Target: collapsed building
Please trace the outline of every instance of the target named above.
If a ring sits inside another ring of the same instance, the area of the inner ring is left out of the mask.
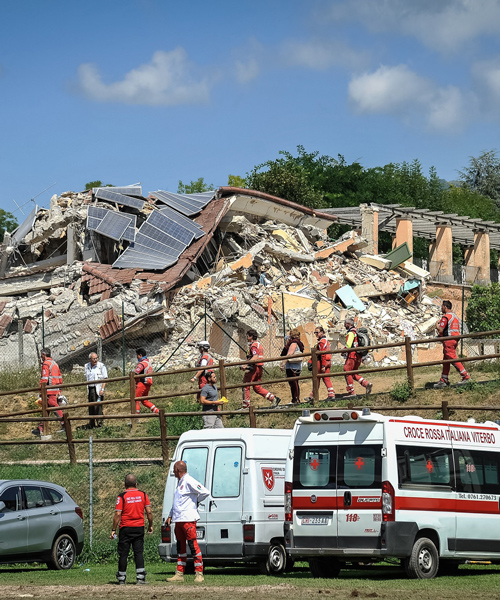
[[[155,366],[169,369],[192,365],[198,355],[194,342],[207,337],[216,358],[241,360],[248,328],[257,330],[268,356],[279,356],[286,330],[299,327],[307,350],[311,347],[315,323],[323,326],[334,348],[344,345],[343,323],[346,316],[354,316],[358,324],[369,329],[374,344],[398,341],[403,335],[418,339],[434,332],[440,305],[424,293],[430,274],[412,264],[407,248],[383,257],[366,254],[367,242],[354,230],[335,241],[330,239],[327,231],[337,217],[256,191],[227,187],[199,194],[176,194],[160,190],[143,197],[141,185],[98,188],[79,193],[69,192],[53,196],[48,209],[36,207],[13,233],[6,234],[0,253],[0,368],[35,365],[42,342],[53,350],[53,357],[63,366],[71,366],[85,359],[91,349],[104,349],[108,363],[120,364],[119,352],[112,353],[124,334],[131,348],[146,340]],[[373,354],[375,364],[394,363],[403,359],[397,348]]]

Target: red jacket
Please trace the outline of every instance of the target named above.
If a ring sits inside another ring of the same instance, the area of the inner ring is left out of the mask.
[[[207,353],[204,353],[199,359],[196,364],[197,367],[206,367],[207,369],[212,366],[213,366],[214,362],[213,358]],[[205,364],[202,364],[203,361],[206,361]],[[206,372],[206,369],[203,374],[204,376]]]
[[[61,385],[63,382],[61,374],[59,367],[55,361],[51,358],[47,357],[42,364],[40,384],[43,382],[45,382],[47,386],[54,385]],[[50,389],[46,392],[50,395],[56,395],[60,394],[60,389]]]
[[[439,334],[440,337],[455,336],[459,336],[461,332],[460,331],[460,321],[456,314],[452,312],[447,312],[442,318],[439,324],[439,327],[443,328],[443,333]]]
[[[325,335],[324,337],[320,338],[315,350],[322,351],[330,350],[330,345]],[[327,368],[331,367],[331,354],[323,354],[319,357],[319,361],[322,367]]]
[[[154,372],[148,358],[144,356],[135,369],[135,373],[138,374],[144,373],[145,374],[150,374]],[[146,385],[152,385],[153,382],[152,377],[142,377],[139,381]]]
[[[250,359],[254,357],[255,356],[264,356],[263,348],[261,343],[257,341],[253,341],[250,345],[249,347],[249,351],[246,358]],[[262,367],[264,363],[260,362],[261,363],[256,363],[258,367],[259,366]]]

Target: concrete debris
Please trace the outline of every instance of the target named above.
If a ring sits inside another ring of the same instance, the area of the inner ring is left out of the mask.
[[[314,344],[314,327],[318,324],[324,327],[334,348],[343,346],[345,335],[343,323],[347,316],[354,317],[359,326],[367,327],[375,344],[399,341],[405,336],[413,338],[432,334],[440,314],[439,303],[425,295],[425,286],[430,274],[406,261],[396,271],[388,270],[388,261],[381,257],[362,253],[368,242],[356,232],[350,231],[334,242],[329,240],[325,229],[301,221],[300,207],[289,211],[288,223],[269,219],[269,210],[261,211],[266,217],[259,216],[258,203],[265,201],[255,197],[247,214],[239,202],[237,212],[225,206],[212,239],[191,262],[184,276],[176,274],[175,286],[167,287],[168,276],[138,269],[114,269],[110,266],[120,250],[120,243],[98,235],[90,235],[86,227],[88,204],[117,210],[109,203],[94,202],[90,193],[67,193],[51,198],[50,209],[39,210],[32,228],[16,249],[8,248],[11,266],[0,282],[0,369],[19,357],[19,336],[22,329],[25,367],[36,363],[43,332],[45,345],[53,348],[54,356],[60,364],[72,365],[101,344],[105,346],[108,366],[121,366],[122,359],[118,339],[125,321],[127,344],[146,343],[155,367],[173,368],[193,365],[199,356],[195,343],[208,338],[214,359],[241,360],[246,348],[245,332],[249,329],[256,329],[267,356],[280,354],[285,329],[299,327],[307,350]],[[409,277],[420,281],[419,300],[408,306],[397,295]],[[405,358],[391,349],[370,355],[373,364],[392,364]],[[139,221],[152,211],[151,201],[136,215]],[[334,364],[343,362],[340,354],[334,356]],[[114,359],[113,344],[117,346]]]

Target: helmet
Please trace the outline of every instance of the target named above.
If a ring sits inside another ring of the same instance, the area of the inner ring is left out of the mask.
[[[197,347],[200,349],[204,349],[208,350],[210,347],[210,345],[208,341],[201,341],[197,343]]]

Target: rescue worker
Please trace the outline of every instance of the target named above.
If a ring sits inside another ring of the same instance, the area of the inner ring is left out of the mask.
[[[58,365],[51,357],[51,350],[48,348],[43,348],[40,353],[42,363],[40,385],[44,382],[47,386],[56,385],[61,385],[63,382],[60,370]],[[48,407],[57,407],[59,406],[57,398],[60,394],[60,389],[47,389],[47,403]],[[44,423],[40,422],[36,429],[32,429],[32,434],[39,437],[43,436]],[[55,412],[61,420],[63,416],[62,410],[56,410]],[[64,424],[62,424],[63,430],[64,428]]]
[[[146,493],[137,489],[137,477],[131,473],[126,475],[124,483],[125,489],[117,498],[110,539],[116,539],[116,531],[119,524],[118,547],[119,563],[116,575],[119,585],[124,585],[126,581],[126,574],[129,551],[132,545],[136,570],[137,584],[146,584],[146,575],[143,552],[144,546],[144,511],[148,520],[148,534],[153,534],[153,517],[149,499]]]
[[[438,383],[434,384],[434,389],[441,389],[449,386],[449,379],[450,365],[453,364],[461,376],[461,383],[468,382],[471,378],[462,363],[458,361],[458,357],[456,351],[458,344],[458,340],[446,340],[442,342],[443,344],[443,359],[457,359],[457,361],[452,363],[444,363],[443,365],[441,377]],[[460,336],[460,321],[456,314],[452,312],[452,303],[448,300],[444,300],[441,307],[442,316],[441,320],[436,324],[436,329],[439,337]]]
[[[200,518],[197,508],[199,504],[209,496],[211,492],[187,473],[186,463],[178,460],[174,465],[174,474],[178,481],[174,496],[173,504],[166,522],[167,527],[174,521],[175,525],[175,536],[177,540],[177,554],[178,558],[176,574],[166,580],[170,582],[183,582],[187,556],[186,542],[189,545],[195,568],[195,583],[200,583],[204,581],[202,555],[197,541],[196,530],[196,523]]]
[[[373,384],[358,374],[346,375],[345,377],[347,385],[347,397],[356,397],[356,394],[354,390],[354,379],[366,389],[367,394],[371,393]],[[344,326],[347,331],[345,350],[353,349],[358,347],[358,341],[354,318],[347,318],[344,323]],[[341,354],[346,359],[343,368],[344,371],[353,371],[359,369],[362,361],[362,356],[354,350],[347,352]]]
[[[249,346],[249,350],[247,354],[247,358],[250,362],[247,366],[243,365],[239,368],[245,372],[243,383],[247,383],[254,382],[252,386],[255,392],[271,402],[272,408],[276,408],[280,404],[281,399],[264,388],[258,383],[262,380],[263,370],[263,363],[258,361],[264,356],[262,344],[258,340],[258,333],[252,329],[247,331],[246,337]],[[242,398],[243,400],[242,409],[248,409],[250,406],[250,386],[242,389]]]
[[[314,332],[315,335],[318,342],[315,348],[318,351],[326,351],[330,350],[330,345],[326,336],[324,328],[321,326],[316,326]],[[331,354],[321,354],[318,358],[318,373],[326,373],[330,372],[331,364]],[[327,397],[324,401],[330,401],[335,400],[335,393],[330,377],[318,378],[318,388],[322,381],[327,388]],[[314,396],[312,390],[309,397],[306,401],[311,401]],[[309,359],[309,369],[312,370],[312,359]]]
[[[136,400],[136,413],[140,413],[140,405],[141,403],[148,408],[154,413],[158,413],[159,409],[151,402],[142,398],[147,397],[153,381],[150,375],[153,371],[152,367],[148,358],[146,350],[143,348],[138,348],[136,352],[138,363],[134,373],[139,374],[144,374],[145,376],[136,381],[136,392],[135,394],[136,398],[141,398],[141,400]]]
[[[197,345],[200,352],[200,356],[195,366],[197,367],[201,367],[199,371],[197,371],[191,379],[192,382],[198,381],[198,386],[200,390],[207,384],[207,379],[206,375],[207,371],[205,367],[212,367],[214,363],[213,359],[208,352],[210,348],[210,344],[206,341],[200,341]]]
[[[99,380],[108,378],[107,368],[103,363],[99,361],[97,353],[91,352],[89,355],[90,362],[85,364],[84,373],[86,380],[94,382],[92,385],[88,385],[87,390],[89,403],[97,403],[88,407],[90,417],[102,415],[103,411],[101,403],[105,392],[106,383],[98,383]],[[88,424],[88,428],[101,427],[103,421],[91,418]]]
[[[218,395],[218,391],[216,386],[217,378],[215,371],[210,370],[206,372],[207,384],[200,390],[200,401],[202,405],[202,418],[205,430],[206,429],[224,428],[221,417],[218,413],[220,409],[219,407],[225,404],[225,400],[219,400]]]

